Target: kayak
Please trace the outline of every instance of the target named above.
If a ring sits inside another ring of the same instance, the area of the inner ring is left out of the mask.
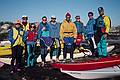
[[[106,58],[101,58],[97,60],[90,60],[85,62],[71,63],[56,63],[52,64],[52,67],[56,69],[58,69],[62,72],[70,75],[76,78],[83,79],[94,79],[103,78],[107,78],[116,76],[120,76],[120,55],[115,55],[117,56],[110,56]]]

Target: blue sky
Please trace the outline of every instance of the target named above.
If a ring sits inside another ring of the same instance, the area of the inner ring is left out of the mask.
[[[77,15],[80,15],[81,17],[81,19],[83,22],[85,26],[88,20],[87,14],[89,11],[93,11],[94,13],[94,17],[96,18],[98,17],[98,13],[97,8],[101,6],[105,8],[105,14],[109,16],[111,16],[110,17],[112,21],[112,25],[120,25],[120,10],[118,9],[119,7],[120,0],[0,0],[0,20],[5,21],[15,21],[17,19],[21,19],[21,16],[24,15],[24,14],[29,16],[29,20],[30,22],[41,21],[41,17],[45,15],[50,19],[51,15],[55,15],[57,17],[57,21],[58,21],[62,22],[65,17],[65,14],[68,10],[71,13],[72,17],[72,21],[74,21],[74,17]]]

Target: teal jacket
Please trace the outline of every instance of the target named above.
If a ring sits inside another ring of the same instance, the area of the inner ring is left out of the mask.
[[[94,18],[93,19],[89,19],[88,23],[87,21],[86,30],[87,34],[92,34],[92,36],[95,32],[94,28],[95,30],[95,26],[96,22]]]
[[[51,38],[59,38],[60,37],[59,33],[60,35],[60,23],[55,22],[57,23],[54,24],[50,23],[49,24],[51,31]]]
[[[75,23],[77,29],[77,33],[82,34],[83,34],[85,33],[85,29],[82,22],[78,22],[77,21],[73,22]]]

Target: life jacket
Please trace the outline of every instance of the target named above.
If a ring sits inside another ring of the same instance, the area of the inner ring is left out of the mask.
[[[24,31],[25,31],[29,30],[29,26],[30,26],[28,22],[26,23],[28,24],[24,25],[22,23],[22,27]]]
[[[77,37],[76,41],[76,45],[80,45],[81,41],[83,40],[83,36],[80,34],[78,34]]]
[[[35,41],[36,40],[37,32],[36,31],[32,31],[28,30],[28,36],[27,41]]]
[[[107,17],[108,17],[108,18],[110,22],[110,28],[111,26],[111,19],[107,16],[101,17],[103,16],[99,16],[96,21],[96,25],[99,30],[101,30],[102,33],[106,33],[106,28],[104,18]]]
[[[16,28],[12,28],[13,32],[13,38],[15,41],[12,46],[12,47],[18,45],[24,46],[24,43],[22,39],[23,33],[23,31],[22,30],[18,31]]]

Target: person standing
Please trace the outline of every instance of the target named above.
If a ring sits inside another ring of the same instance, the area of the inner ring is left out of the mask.
[[[73,23],[75,23],[77,30],[77,37],[75,45],[76,46],[74,47],[79,49],[80,45],[80,43],[83,41],[85,33],[85,29],[82,21],[81,20],[79,15],[78,15],[74,18],[77,20]]]
[[[104,14],[104,10],[103,7],[100,7],[98,8],[99,16],[96,20],[96,26],[97,30],[96,35],[96,40],[94,41],[97,41],[97,45],[98,57],[107,57],[108,56],[107,49],[106,41],[111,25],[111,21],[109,17]]]
[[[97,27],[95,26],[96,22],[95,19],[93,17],[93,12],[88,12],[88,15],[89,19],[86,26],[87,40],[88,40],[90,44],[90,48],[92,53],[92,55],[94,58],[97,54],[95,51],[97,47],[94,39],[95,30],[93,30]]]
[[[30,23],[28,21],[28,16],[27,15],[23,15],[22,18],[22,27],[24,32],[27,32],[25,31],[29,30]],[[25,41],[25,48],[24,61],[26,65],[28,53],[27,50],[27,45]]]
[[[73,57],[74,49],[74,45],[77,35],[77,30],[75,24],[72,22],[71,22],[70,18],[71,20],[71,14],[69,13],[67,13],[65,17],[67,18],[62,22],[60,29],[60,37],[63,44],[64,42],[63,55],[63,62],[67,61],[66,60],[66,58],[68,51],[70,54],[70,61],[73,62],[74,62]]]
[[[56,22],[56,18],[53,14],[53,16],[51,16],[51,22],[50,20],[49,25],[51,29],[51,37],[53,41],[53,43],[51,47],[50,56],[51,61],[53,64],[53,60],[52,57],[55,56],[56,56],[56,62],[59,62],[59,58],[61,50],[60,45],[60,39],[59,41],[60,35],[59,37],[60,29],[60,23]]]
[[[40,25],[38,31],[38,40],[36,41],[40,41],[40,46],[41,50],[40,51],[42,62],[42,66],[43,68],[44,64],[46,61],[47,52],[49,51],[52,44],[51,33],[50,34],[51,30],[50,32],[50,27],[47,22],[47,17],[45,16],[42,17],[42,22],[40,22]],[[39,44],[38,42],[37,46]]]
[[[28,16],[27,15],[23,15],[22,18],[22,27],[24,31],[30,30],[29,29],[30,23],[28,21]]]
[[[21,63],[22,59],[22,55],[24,47],[22,46],[24,46],[23,37],[23,29],[21,28],[21,24],[20,20],[17,20],[15,23],[14,27],[12,27],[10,31],[8,33],[8,38],[11,43],[12,54],[11,67],[11,73],[14,73],[16,71],[21,71],[21,68],[22,64]]]
[[[28,55],[27,58],[27,67],[31,67],[34,66],[35,62],[35,46],[37,37],[37,33],[35,24],[33,23],[29,26],[29,30],[27,30],[24,34],[23,39],[25,43],[26,41]]]

